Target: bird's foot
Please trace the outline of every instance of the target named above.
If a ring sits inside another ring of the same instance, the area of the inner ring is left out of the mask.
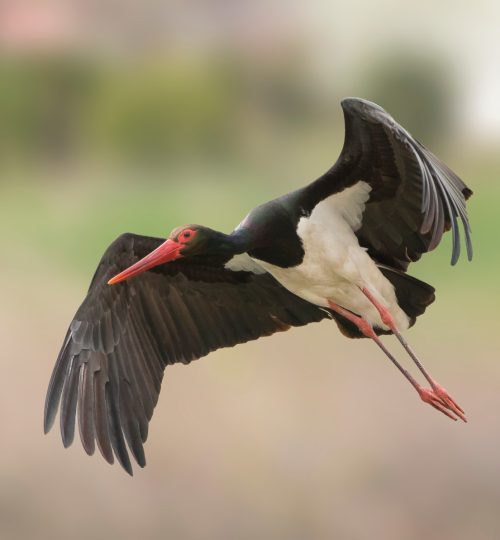
[[[449,394],[443,387],[434,381],[433,380],[432,387],[433,391],[446,406],[450,410],[459,417],[462,421],[467,422],[464,411]]]
[[[450,418],[455,421],[459,418],[465,422],[467,422],[463,409],[454,401],[445,389],[436,383],[434,383],[432,389],[420,387],[417,390],[421,399]]]

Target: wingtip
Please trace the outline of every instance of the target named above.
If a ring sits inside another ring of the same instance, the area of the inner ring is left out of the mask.
[[[44,413],[43,424],[43,431],[45,435],[48,434],[52,427],[54,423],[55,415],[51,416],[48,415],[46,410]]]
[[[463,193],[465,199],[468,200],[474,193],[470,188],[466,187],[462,190],[462,194]]]
[[[365,112],[368,110],[376,110],[380,112],[386,112],[382,107],[375,103],[366,99],[357,97],[346,97],[341,100],[341,106],[344,110],[349,111]]]
[[[73,434],[61,433],[62,442],[64,447],[65,448],[69,448],[72,444],[74,439],[74,435]]]
[[[129,475],[133,478],[133,470],[131,462],[129,459],[121,459],[117,455],[117,461],[123,470]],[[109,465],[113,465],[115,463],[114,454],[109,455],[102,452],[103,451],[99,448],[104,459]]]
[[[471,232],[469,227],[469,230],[466,229],[466,244],[467,258],[469,262],[471,262],[473,258],[473,248],[472,241],[470,235]]]
[[[120,463],[125,471],[126,471],[129,476],[132,477],[134,476],[133,471],[133,469],[131,464],[130,462],[126,464],[126,466],[122,463]]]

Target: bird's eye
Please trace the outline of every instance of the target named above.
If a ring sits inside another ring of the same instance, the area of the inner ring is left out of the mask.
[[[181,231],[178,237],[178,240],[183,242],[187,242],[188,241],[194,237],[195,233],[194,231],[190,229],[186,229],[186,230]]]

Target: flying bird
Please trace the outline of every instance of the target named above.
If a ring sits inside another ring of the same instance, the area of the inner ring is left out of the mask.
[[[445,231],[452,230],[451,265],[457,262],[461,249],[461,229],[469,261],[473,257],[466,201],[472,193],[460,178],[377,105],[359,98],[348,98],[341,101],[345,120],[345,143],[337,161],[325,174],[306,186],[254,208],[229,235],[196,224],[175,228],[166,240],[126,233],[120,236],[108,247],[98,266],[86,296],[69,327],[51,377],[45,402],[44,429],[49,432],[59,409],[63,446],[68,447],[73,441],[77,417],[82,446],[90,456],[97,446],[109,464],[115,459],[132,475],[130,451],[140,467],[145,466],[144,444],[167,364],[188,363],[222,347],[227,347],[323,319],[333,319],[346,337],[372,339],[417,391],[421,399],[454,420],[466,420],[464,412],[447,391],[430,376],[402,335],[434,300],[434,288],[407,274],[408,265],[438,245]],[[424,388],[397,360],[380,339],[381,334],[394,334],[430,385]]]

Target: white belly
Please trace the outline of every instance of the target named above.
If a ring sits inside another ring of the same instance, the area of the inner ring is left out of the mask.
[[[360,215],[369,191],[369,186],[360,191],[358,183],[357,192],[349,192],[350,188],[318,204],[310,216],[299,221],[297,231],[302,241],[305,252],[304,259],[300,265],[290,268],[282,268],[260,260],[256,261],[286,288],[298,296],[319,306],[328,307],[328,299],[361,316],[372,325],[385,328],[376,309],[362,292],[361,288],[368,288],[379,302],[388,308],[400,330],[408,329],[409,319],[398,305],[393,285],[387,280],[366,252],[360,245],[354,232],[359,226]],[[348,196],[357,197],[362,206],[359,214],[345,214],[345,208],[351,208],[345,201]]]

